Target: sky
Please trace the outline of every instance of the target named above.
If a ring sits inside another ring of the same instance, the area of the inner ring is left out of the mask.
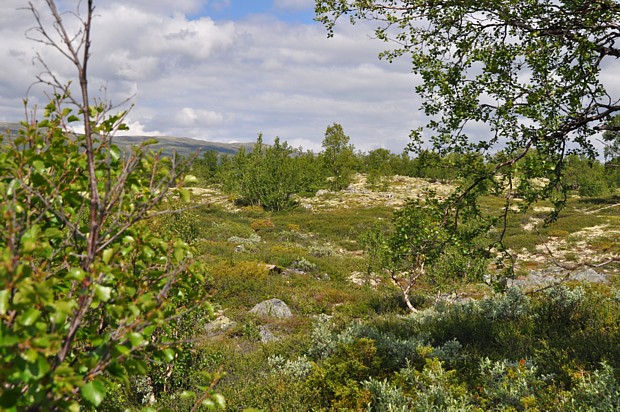
[[[333,38],[328,38],[325,28],[313,20],[314,0],[95,0],[96,14],[92,30],[92,55],[89,69],[91,92],[115,104],[129,100],[119,110],[131,107],[127,120],[131,134],[156,136],[161,135],[188,137],[217,142],[254,142],[260,132],[264,142],[271,143],[277,137],[295,147],[319,152],[327,126],[340,123],[356,149],[366,152],[382,147],[399,154],[409,142],[409,133],[429,121],[420,109],[421,101],[413,90],[419,82],[405,57],[390,63],[377,58],[389,45],[372,37],[372,27],[364,21],[352,26],[344,21],[337,25]],[[0,0],[0,121],[21,121],[24,117],[23,101],[26,96],[31,105],[45,106],[49,89],[32,83],[43,68],[32,61],[38,52],[63,82],[75,79],[75,71],[58,53],[27,38],[28,29],[35,23],[32,14],[24,8],[27,0]],[[614,96],[620,95],[620,82],[613,66],[600,73]],[[74,10],[80,0],[56,0],[62,8]],[[43,0],[32,0],[45,19]],[[68,19],[67,26],[75,25],[75,20]]]
[[[414,92],[414,78],[406,61],[391,63],[377,59],[386,44],[373,38],[370,26],[340,24],[333,38],[328,38],[325,28],[313,20],[314,0],[97,0],[93,30],[90,88],[115,104],[130,98],[132,107],[127,120],[131,134],[180,136],[220,142],[254,142],[259,132],[267,144],[277,137],[297,148],[320,151],[326,128],[333,123],[341,124],[357,150],[367,151],[383,147],[400,154],[409,141],[409,132],[425,122]],[[33,17],[28,11],[18,9],[27,3],[23,0],[1,0],[0,10],[0,121],[18,121],[24,118],[23,98],[27,96],[31,104],[45,105],[47,89],[40,85],[29,88],[43,67],[32,63],[37,51],[61,79],[76,78],[71,68],[55,51],[26,38],[27,29],[33,25]],[[58,0],[61,6],[75,6],[78,0]]]

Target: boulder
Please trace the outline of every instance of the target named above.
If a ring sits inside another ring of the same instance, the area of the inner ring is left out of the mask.
[[[292,312],[286,303],[281,300],[273,298],[259,303],[252,308],[249,312],[255,314],[261,318],[269,317],[280,318],[288,318],[292,316]]]
[[[570,277],[571,279],[583,282],[598,283],[608,283],[609,281],[605,275],[597,272],[591,268],[586,269],[576,273]]]
[[[205,326],[205,331],[208,336],[214,336],[219,335],[236,326],[236,322],[233,321],[229,318],[225,316],[220,316],[206,325]]]
[[[260,338],[261,343],[265,343],[273,341],[277,341],[281,339],[272,333],[268,326],[269,325],[262,325],[259,330]]]

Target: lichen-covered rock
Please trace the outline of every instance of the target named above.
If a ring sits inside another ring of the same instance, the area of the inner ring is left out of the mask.
[[[292,316],[292,312],[286,303],[279,299],[273,299],[267,300],[259,303],[252,308],[249,312],[255,314],[261,318],[269,317],[278,318],[288,318]]]
[[[260,338],[261,343],[266,343],[280,340],[280,338],[273,334],[270,329],[268,325],[262,325],[259,330]]]
[[[586,269],[571,275],[571,279],[583,282],[598,283],[608,283],[609,281],[605,275],[597,272],[591,268]]]
[[[208,336],[215,336],[223,333],[232,328],[236,326],[236,322],[233,321],[229,318],[225,316],[220,316],[206,325],[205,326],[205,331]]]

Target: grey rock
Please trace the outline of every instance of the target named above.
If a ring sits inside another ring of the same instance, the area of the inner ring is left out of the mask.
[[[269,328],[268,325],[262,325],[259,330],[260,338],[261,342],[264,343],[275,341],[279,341],[281,339],[280,338],[273,334]]]
[[[253,313],[262,318],[267,317],[284,318],[288,318],[292,316],[292,312],[286,303],[281,300],[273,298],[259,303],[253,307],[250,311],[250,313]]]
[[[459,304],[463,305],[473,301],[473,299],[464,295],[455,293],[445,293],[439,294],[436,298],[436,304],[445,304],[450,305]]]
[[[506,287],[517,287],[525,289],[536,288],[548,286],[558,282],[558,278],[550,273],[546,273],[534,271],[531,271],[528,276],[518,279],[507,279]]]
[[[204,329],[208,336],[214,336],[222,334],[228,330],[236,326],[236,322],[233,321],[229,318],[225,316],[220,316],[206,325],[205,325]]]
[[[286,268],[282,273],[283,276],[305,275],[306,275],[306,271],[305,273],[304,271],[292,268]]]
[[[318,276],[317,275],[317,280],[326,281],[330,281],[331,279],[331,278],[328,273],[324,273]]]
[[[570,279],[584,282],[597,283],[609,283],[609,281],[605,275],[597,272],[593,268],[589,268],[576,273],[570,277]]]
[[[582,282],[599,283],[608,283],[609,281],[605,275],[601,274],[590,268],[582,270],[576,273],[570,275],[565,269],[555,266],[552,266],[538,270],[533,270],[525,277],[518,279],[512,279],[508,280],[508,287],[518,287],[526,289],[544,287],[560,283],[568,279]]]
[[[280,274],[282,273],[284,269],[283,268],[276,265],[270,264],[272,265],[265,265],[265,268],[268,269],[270,275],[271,274]]]

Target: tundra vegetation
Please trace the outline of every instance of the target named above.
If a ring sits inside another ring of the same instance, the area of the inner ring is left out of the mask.
[[[260,135],[253,149],[226,156],[210,152],[189,160],[163,156],[144,145],[123,153],[114,143],[114,132],[124,127],[124,113],[114,114],[111,105],[90,102],[87,73],[93,1],[79,14],[61,14],[52,0],[45,3],[56,24],[46,28],[33,6],[36,39],[66,54],[77,69],[78,88],[59,83],[50,69],[43,79],[55,92],[42,114],[30,110],[18,136],[5,133],[0,154],[0,254],[0,407],[7,410],[318,410],[420,411],[437,410],[613,410],[620,408],[620,291],[619,162],[616,105],[598,81],[601,61],[618,53],[613,42],[619,7],[615,1],[566,3],[566,10],[552,2],[445,2],[441,8],[425,2],[317,1],[318,17],[331,27],[342,14],[379,22],[378,37],[397,39],[402,47],[385,53],[389,59],[408,53],[425,82],[420,88],[436,134],[434,150],[356,152],[340,124],[328,125],[319,155],[294,148],[277,138],[268,146]],[[495,136],[487,142],[470,143],[464,121],[487,123]],[[588,141],[595,127],[605,131],[605,163],[600,163]],[[275,298],[286,303],[291,311],[260,313],[254,305]],[[65,32],[66,18],[78,18],[82,29],[76,34]],[[516,74],[526,66],[531,72],[529,84]],[[82,122],[85,134],[72,133],[69,124]]]

